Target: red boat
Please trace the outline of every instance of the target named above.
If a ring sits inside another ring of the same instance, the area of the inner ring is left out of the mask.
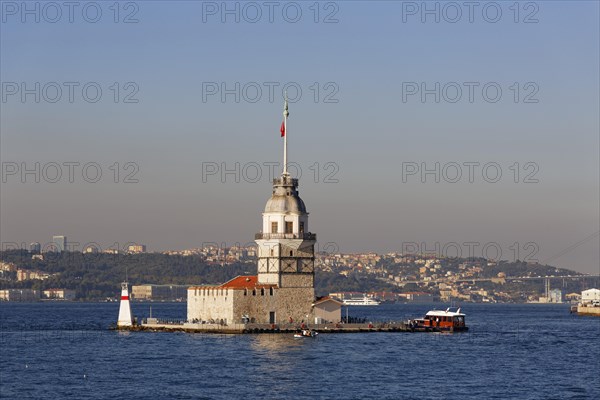
[[[457,308],[453,312],[451,308],[444,310],[432,310],[427,313],[424,318],[409,321],[409,326],[415,330],[430,331],[436,331],[459,332],[466,331],[469,329],[465,324],[465,314],[461,313],[461,309]]]

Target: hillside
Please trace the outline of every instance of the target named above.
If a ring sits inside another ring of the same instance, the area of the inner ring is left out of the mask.
[[[47,279],[16,281],[16,272],[4,272],[0,284],[0,289],[11,288],[29,288],[36,289],[63,288],[76,290],[77,298],[91,300],[114,297],[118,294],[121,282],[126,278],[131,285],[145,284],[174,284],[189,285],[222,283],[238,275],[256,275],[256,264],[252,262],[228,264],[222,265],[205,262],[201,256],[189,256],[169,255],[158,253],[132,254],[85,254],[78,252],[46,253],[43,261],[34,259],[30,252],[22,250],[0,252],[1,259],[4,263],[13,264],[18,268],[33,271],[39,271],[50,275]],[[352,275],[347,277],[333,272],[316,271],[316,291],[319,296],[334,291],[342,291],[346,290],[361,291],[393,289],[393,285],[378,280],[373,276]]]

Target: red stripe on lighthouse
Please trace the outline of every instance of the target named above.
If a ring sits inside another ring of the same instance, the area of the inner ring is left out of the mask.
[[[121,296],[121,300],[129,300],[129,297],[127,296]]]

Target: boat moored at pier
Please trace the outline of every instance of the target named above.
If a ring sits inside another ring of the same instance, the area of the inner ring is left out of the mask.
[[[408,323],[410,327],[416,330],[434,331],[457,332],[468,331],[468,328],[465,323],[465,319],[466,315],[462,313],[460,308],[448,308],[445,310],[432,310],[427,313],[424,318],[411,320]]]

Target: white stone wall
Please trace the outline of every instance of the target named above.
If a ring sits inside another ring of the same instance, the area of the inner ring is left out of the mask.
[[[270,312],[275,312],[276,324],[288,323],[290,317],[296,322],[304,321],[309,322],[314,321],[312,309],[312,304],[314,300],[314,291],[312,287],[280,289],[276,288],[252,289],[224,289],[216,288],[189,288],[188,293],[188,322],[196,319],[202,321],[214,320],[219,322],[222,318],[227,324],[241,323],[244,316],[248,316],[254,323],[269,323]]]
[[[227,323],[232,323],[234,318],[233,314],[234,302],[234,290],[230,289],[214,287],[209,287],[205,288],[188,288],[187,315],[188,322],[195,319],[202,321],[207,321],[212,320],[219,321],[222,319]]]

